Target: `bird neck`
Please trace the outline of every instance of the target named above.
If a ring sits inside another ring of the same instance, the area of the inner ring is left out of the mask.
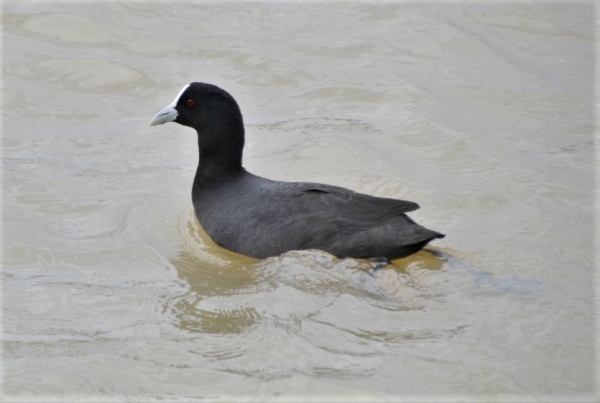
[[[232,175],[243,170],[242,163],[242,158],[244,143],[244,130],[242,124],[235,128],[230,126],[221,130],[217,127],[213,127],[210,131],[198,131],[199,163],[196,175],[195,181],[201,184]]]

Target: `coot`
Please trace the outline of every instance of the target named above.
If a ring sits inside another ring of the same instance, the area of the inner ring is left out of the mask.
[[[220,246],[238,253],[257,258],[265,258],[278,255],[290,250],[317,249],[331,253],[337,257],[394,259],[404,257],[418,251],[431,241],[444,235],[420,226],[405,214],[419,208],[418,204],[408,201],[376,197],[325,184],[284,182],[271,180],[251,174],[241,166],[245,135],[242,115],[234,98],[221,88],[210,84],[194,82],[185,86],[172,103],[158,113],[151,121],[150,126],[173,122],[192,127],[198,133],[199,162],[192,189],[192,199],[197,218],[208,235]]]

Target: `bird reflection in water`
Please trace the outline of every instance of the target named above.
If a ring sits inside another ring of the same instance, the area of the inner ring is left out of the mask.
[[[436,250],[426,249],[405,258],[394,260],[383,268],[365,259],[340,259],[321,251],[292,251],[276,257],[260,260],[238,254],[217,246],[204,231],[192,211],[184,216],[180,227],[183,243],[177,256],[170,260],[177,270],[179,277],[189,285],[189,291],[170,303],[168,309],[172,310],[180,328],[192,332],[219,334],[241,333],[257,326],[270,316],[277,315],[277,296],[287,286],[306,294],[326,296],[333,300],[343,292],[384,302],[402,310],[418,308],[412,300],[406,298],[418,284],[418,278],[442,269],[446,261],[444,253]]]

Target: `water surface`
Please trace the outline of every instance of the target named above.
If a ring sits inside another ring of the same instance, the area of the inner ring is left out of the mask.
[[[593,195],[593,3],[399,4],[235,3],[110,2],[99,4],[4,2],[3,7],[3,175],[3,388],[6,401],[132,400],[457,401],[592,401],[594,392]],[[190,81],[210,82],[225,88],[238,100],[245,118],[247,138],[243,163],[251,172],[279,180],[324,182],[375,195],[418,201],[423,209],[410,214],[420,223],[448,235],[425,251],[375,272],[366,261],[339,260],[319,251],[298,251],[259,262],[218,248],[204,233],[193,215],[190,193],[198,158],[194,131],[176,124],[148,128],[148,121]]]

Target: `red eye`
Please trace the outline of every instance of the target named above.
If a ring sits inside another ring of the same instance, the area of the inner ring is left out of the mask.
[[[188,99],[186,104],[187,104],[188,107],[190,107],[194,106],[195,102],[193,99]]]

